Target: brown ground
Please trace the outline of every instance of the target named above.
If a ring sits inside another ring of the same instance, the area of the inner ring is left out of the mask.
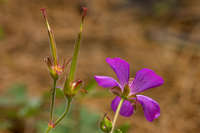
[[[96,74],[109,75],[115,75],[105,62],[106,57],[120,57],[128,61],[131,66],[131,75],[134,76],[135,72],[143,68],[149,68],[154,70],[165,79],[165,84],[160,87],[144,93],[158,101],[161,107],[161,115],[158,120],[152,123],[146,121],[141,110],[136,115],[131,118],[132,127],[130,133],[198,133],[200,129],[200,89],[199,79],[200,75],[200,58],[199,33],[200,25],[199,21],[200,13],[200,2],[193,0],[189,2],[185,1],[180,2],[168,12],[157,14],[150,9],[145,7],[136,8],[139,4],[135,4],[131,5],[124,0],[98,0],[92,1],[86,0],[89,10],[86,22],[84,26],[84,38],[82,42],[77,77],[86,81]],[[79,13],[79,2],[67,0],[17,0],[13,1],[9,0],[0,0],[0,27],[4,32],[0,40],[0,72],[2,76],[0,78],[0,91],[2,92],[10,85],[17,82],[24,82],[29,88],[31,95],[39,95],[43,92],[49,89],[50,81],[45,65],[42,61],[45,56],[49,55],[49,51],[48,38],[44,23],[39,10],[42,6],[48,8],[48,15],[50,22],[55,34],[59,55],[68,59],[72,54],[74,43],[79,27],[80,20]],[[97,108],[95,110],[109,109],[109,102],[100,102],[103,99],[96,99],[95,102],[99,102],[99,106],[88,102],[88,106]],[[118,120],[128,120],[123,117]]]

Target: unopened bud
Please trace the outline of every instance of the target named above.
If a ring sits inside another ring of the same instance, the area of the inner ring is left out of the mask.
[[[48,122],[48,127],[53,128],[55,127],[54,123],[50,122],[49,124]]]
[[[46,17],[47,16],[46,9],[47,8],[42,8],[40,9],[41,11],[43,16]]]
[[[82,22],[87,14],[87,12],[88,8],[84,7],[82,7]]]
[[[66,96],[66,97],[70,99],[76,95],[81,88],[83,82],[81,81],[83,80],[79,80],[72,82],[71,85],[65,85],[64,88],[64,92]]]
[[[79,80],[72,83],[72,90],[77,91],[79,90],[82,84],[82,80]]]
[[[112,123],[111,119],[106,115],[108,114],[105,114],[101,122],[100,123],[100,128],[103,132],[107,133],[111,133],[110,132],[112,128]]]

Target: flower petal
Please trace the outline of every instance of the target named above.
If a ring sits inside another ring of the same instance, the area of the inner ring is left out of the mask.
[[[108,88],[112,87],[119,86],[117,81],[114,79],[110,77],[106,76],[94,76],[95,79],[99,86],[103,87],[104,88]]]
[[[145,68],[141,70],[136,73],[136,77],[135,78],[131,84],[130,86],[131,90],[131,94],[134,94],[145,91],[146,90],[152,88],[157,87],[163,84],[164,82],[164,80],[153,71],[149,69]]]
[[[106,61],[110,66],[116,74],[122,87],[124,87],[124,85],[128,83],[129,77],[129,64],[125,61],[119,58],[107,58]]]
[[[137,100],[142,106],[144,113],[145,116],[148,121],[152,122],[152,121],[160,116],[160,108],[158,103],[152,99],[146,96],[140,95],[136,95],[137,99]]]
[[[131,116],[133,114],[134,110],[134,108],[132,104],[128,100],[124,100],[124,101],[120,110],[120,115],[127,117]],[[119,96],[116,96],[114,100],[112,102],[111,107],[114,112],[116,112],[118,105],[121,99]]]

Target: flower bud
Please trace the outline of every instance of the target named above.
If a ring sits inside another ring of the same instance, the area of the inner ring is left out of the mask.
[[[56,126],[51,122],[49,124],[48,122],[48,127],[53,128]]]
[[[103,132],[108,133],[111,131],[112,127],[112,122],[108,116],[106,115],[108,114],[105,114],[101,122],[100,123],[100,128]]]
[[[84,17],[85,18],[87,14],[87,10],[89,10],[85,7],[82,7],[82,21],[84,21]]]
[[[69,85],[65,85],[64,88],[64,93],[66,96],[66,97],[70,99],[76,95],[81,88],[83,82],[81,81],[83,80],[78,80],[73,82]]]

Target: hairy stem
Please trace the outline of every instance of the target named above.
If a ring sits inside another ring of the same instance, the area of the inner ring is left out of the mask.
[[[118,117],[122,104],[124,100],[122,97],[118,106],[114,117],[113,122],[112,128],[110,133],[113,133],[116,123]]]

